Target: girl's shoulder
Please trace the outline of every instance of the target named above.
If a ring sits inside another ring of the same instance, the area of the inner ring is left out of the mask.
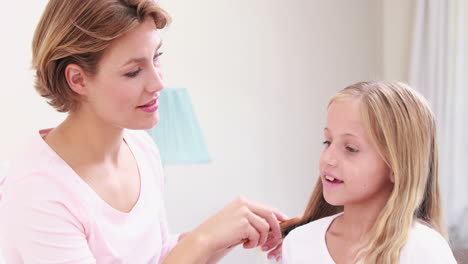
[[[407,242],[401,252],[401,263],[442,263],[446,264],[453,263],[457,263],[447,240],[438,232],[425,224],[415,221],[409,234]]]
[[[290,237],[294,239],[300,239],[300,240],[304,239],[311,238],[310,234],[318,234],[322,233],[325,234],[328,228],[335,218],[342,214],[340,213],[338,214],[337,214],[321,218],[306,224],[298,227],[294,229],[289,233],[287,237]]]
[[[335,218],[341,214],[337,214],[316,220],[304,225],[298,227],[291,231],[286,237],[283,243],[283,263],[289,264],[290,263],[298,264],[315,262],[313,263],[323,263],[328,264],[334,263],[328,251],[325,240],[325,235],[328,228]]]

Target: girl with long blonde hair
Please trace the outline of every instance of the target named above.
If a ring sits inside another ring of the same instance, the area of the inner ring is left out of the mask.
[[[284,231],[288,233],[283,245],[283,263],[377,263],[381,264],[406,263],[456,263],[448,243],[443,221],[439,187],[436,127],[434,116],[424,98],[405,84],[396,82],[362,82],[350,86],[342,90],[329,101],[326,126],[324,132],[324,147],[319,163],[320,175],[307,207],[301,219],[300,223]]]

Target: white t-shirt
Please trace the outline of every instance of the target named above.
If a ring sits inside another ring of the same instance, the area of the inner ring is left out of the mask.
[[[333,264],[335,263],[330,254],[327,247],[325,237],[326,233],[333,220],[342,213],[331,216],[322,218],[299,227],[290,232],[283,242],[283,264],[309,264],[313,263],[322,264]],[[445,239],[436,231],[427,226],[415,221],[409,235],[408,241],[402,249],[400,256],[400,264],[413,264],[417,263],[432,264],[448,264],[457,263],[449,246]]]

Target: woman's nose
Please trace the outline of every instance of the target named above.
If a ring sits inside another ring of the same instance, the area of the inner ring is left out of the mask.
[[[158,92],[162,90],[164,88],[163,77],[162,71],[160,67],[153,67],[152,69],[151,77],[149,80],[146,88],[148,92]]]

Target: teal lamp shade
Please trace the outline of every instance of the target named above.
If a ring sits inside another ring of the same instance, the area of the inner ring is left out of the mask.
[[[176,164],[183,164],[206,163],[211,161],[210,156],[190,99],[187,89],[181,88],[168,88],[161,91],[159,100],[159,111],[160,119],[156,126],[147,131],[159,148],[163,165]]]

